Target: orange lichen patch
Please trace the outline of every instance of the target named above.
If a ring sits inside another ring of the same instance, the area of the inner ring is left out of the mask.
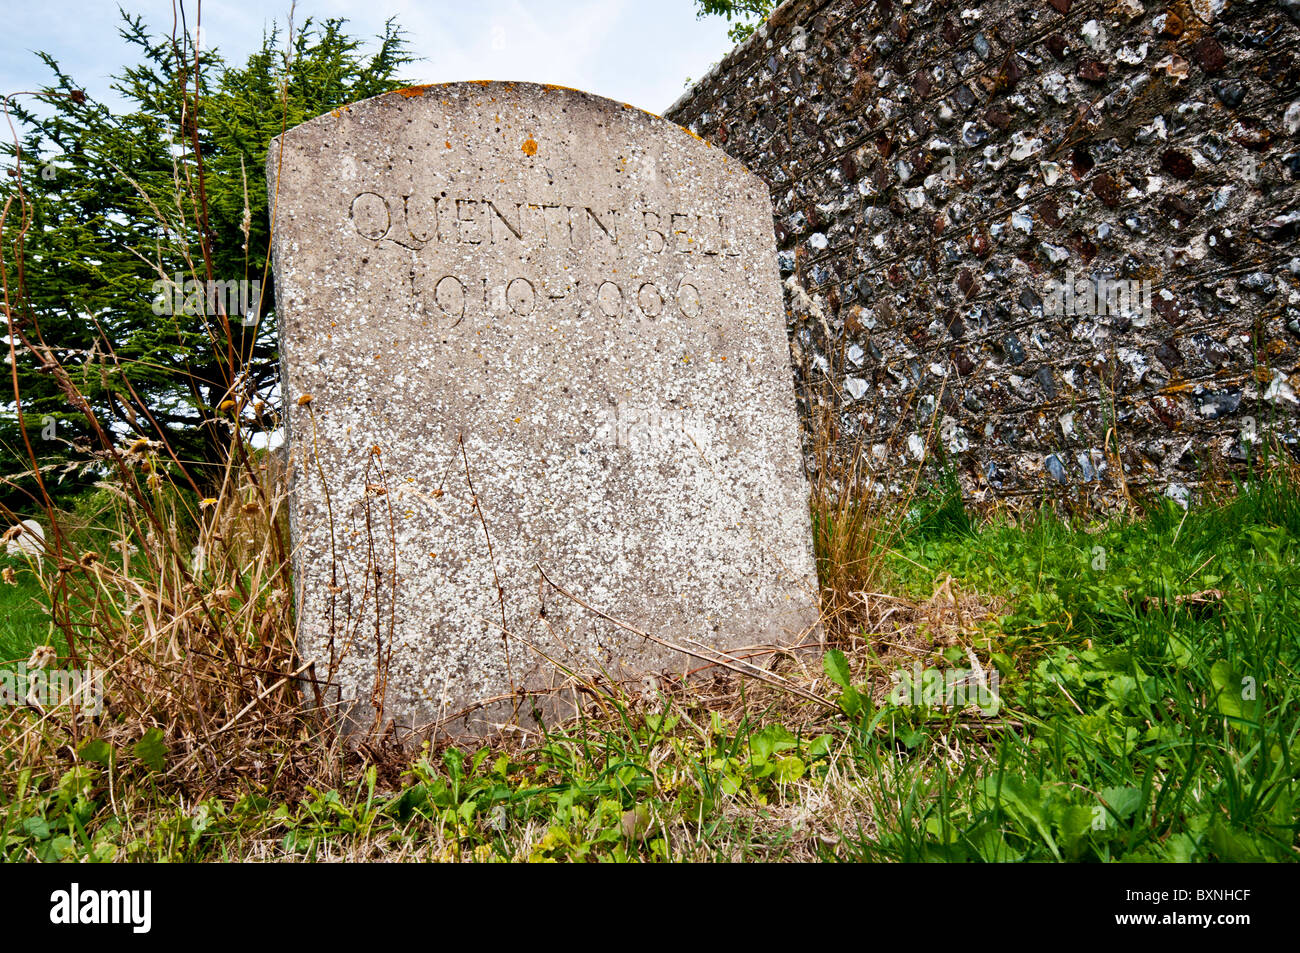
[[[709,142],[702,137],[685,126],[678,127],[684,130],[687,134],[711,147]]]
[[[622,103],[623,108],[640,112],[655,119],[663,119],[660,115],[629,103]]]
[[[401,88],[392,91],[405,98],[414,98],[423,96],[428,90],[432,88],[432,84],[426,84]]]
[[[492,85],[494,81],[488,80],[474,80],[468,82],[473,85],[478,85],[482,87],[486,87]]]
[[[523,142],[521,146],[522,151],[529,157],[536,155],[538,148],[538,144],[534,139],[530,137]]]
[[[447,149],[451,149],[452,147],[450,141],[445,141],[445,145]]]

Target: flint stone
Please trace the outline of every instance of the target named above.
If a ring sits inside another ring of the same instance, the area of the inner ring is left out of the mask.
[[[681,647],[749,653],[754,646],[816,644],[817,586],[768,189],[739,163],[668,120],[576,90],[521,83],[466,83],[398,90],[318,117],[273,140],[268,158],[276,286],[291,459],[291,517],[300,649],[353,733],[392,721],[399,734],[481,734],[506,721],[571,715],[576,697],[560,667],[606,682],[700,667],[703,662],[620,627],[594,610]],[[590,609],[543,583],[539,567]]]

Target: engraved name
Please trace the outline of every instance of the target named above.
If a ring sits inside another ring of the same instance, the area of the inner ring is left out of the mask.
[[[740,253],[729,215],[599,207],[583,204],[522,202],[497,198],[441,196],[385,196],[373,191],[363,191],[351,199],[350,216],[356,234],[371,242],[391,241],[404,247],[419,249],[431,244],[482,245],[515,245],[521,248],[542,247],[612,251],[637,248],[656,254],[666,253],[738,257]]]

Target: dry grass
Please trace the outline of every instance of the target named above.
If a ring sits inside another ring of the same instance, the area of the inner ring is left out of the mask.
[[[275,470],[275,455],[254,455],[245,447],[245,464],[228,464],[213,497],[200,498],[165,478],[158,445],[141,440],[118,452],[118,476],[99,482],[98,509],[71,517],[48,505],[49,551],[38,575],[50,607],[57,657],[48,668],[92,668],[106,675],[106,711],[99,719],[69,706],[51,708],[16,732],[11,719],[0,755],[12,767],[29,767],[46,759],[64,760],[88,738],[99,737],[125,748],[153,728],[161,730],[170,750],[169,778],[191,790],[216,789],[233,776],[269,784],[275,777],[301,776],[305,747],[315,745],[325,724],[303,708],[298,681],[302,673],[293,641],[291,585],[283,515],[283,476]]]

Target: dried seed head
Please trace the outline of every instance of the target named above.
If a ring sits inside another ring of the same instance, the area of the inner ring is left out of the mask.
[[[38,645],[33,650],[28,660],[27,665],[28,669],[43,669],[56,660],[56,653],[52,646],[48,645]]]

